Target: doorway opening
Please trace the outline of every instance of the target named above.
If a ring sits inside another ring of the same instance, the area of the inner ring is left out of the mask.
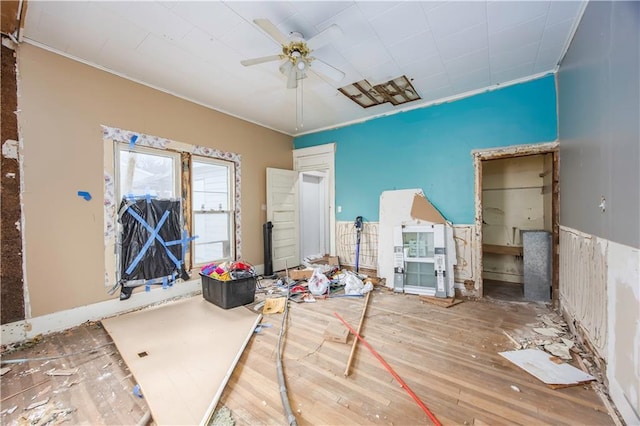
[[[476,278],[475,289],[479,297],[487,296],[503,300],[531,300],[534,294],[536,299],[557,301],[558,277],[558,143],[526,145],[487,150],[474,151],[476,230],[475,256],[477,260],[474,274]],[[525,261],[524,254],[529,251],[538,236],[545,237],[549,247],[547,260],[548,272],[547,288],[536,289],[531,282],[531,256]]]
[[[329,242],[328,193],[328,185],[326,173],[322,172],[301,172],[299,178],[300,200],[300,253],[301,259],[312,257],[320,257],[330,252]]]

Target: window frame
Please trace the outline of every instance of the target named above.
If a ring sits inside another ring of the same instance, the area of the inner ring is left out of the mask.
[[[115,196],[119,203],[124,194],[121,193],[122,185],[120,174],[121,160],[121,152],[130,152],[169,158],[173,160],[174,183],[174,194],[176,199],[181,199],[182,189],[184,183],[181,171],[181,160],[180,153],[173,151],[147,147],[138,146],[130,147],[122,143],[117,143],[115,146],[114,160],[115,182]]]
[[[235,174],[230,184],[234,191],[234,203],[235,207],[234,218],[235,229],[233,230],[235,259],[242,259],[242,199],[241,195],[242,157],[239,153],[196,144],[188,143],[101,124],[101,130],[103,145],[103,205],[105,254],[104,263],[104,285],[112,293],[118,284],[118,280],[116,276],[118,268],[115,255],[117,251],[117,214],[121,199],[116,198],[118,172],[115,170],[118,145],[152,148],[154,152],[162,152],[166,151],[178,154],[181,158],[180,175],[183,183],[183,176],[190,173],[190,164],[192,156],[220,159],[233,163]],[[189,208],[191,193],[190,189],[183,186],[179,197],[189,202],[183,202],[183,219],[185,228],[189,233],[192,229],[191,220],[191,214]],[[191,251],[188,250],[184,260],[186,270],[190,272],[194,270],[191,260]],[[186,236],[192,237],[190,233]]]
[[[190,181],[189,186],[191,189],[190,199],[191,203],[190,209],[192,233],[195,233],[195,218],[196,214],[215,214],[223,212],[228,215],[229,255],[229,257],[218,259],[210,259],[204,262],[196,263],[196,251],[197,239],[191,241],[190,250],[192,267],[198,267],[212,262],[227,261],[236,259],[236,240],[235,236],[236,224],[236,197],[235,193],[236,189],[235,181],[236,171],[236,164],[232,161],[197,155],[192,155],[190,163]],[[194,162],[222,166],[227,168],[227,182],[228,186],[227,199],[227,210],[197,210],[194,201],[195,197]]]

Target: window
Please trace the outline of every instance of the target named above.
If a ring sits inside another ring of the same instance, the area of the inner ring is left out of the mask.
[[[230,260],[234,258],[234,211],[235,211],[233,190],[234,164],[230,162],[200,157],[192,157],[192,207],[194,235],[199,236],[193,243],[193,264],[198,265],[213,261]]]
[[[180,158],[177,153],[146,148],[136,147],[131,150],[125,145],[117,143],[117,161],[118,175],[117,200],[121,201],[123,196],[128,195],[140,196],[149,194],[161,198],[179,198],[180,190],[179,168]]]

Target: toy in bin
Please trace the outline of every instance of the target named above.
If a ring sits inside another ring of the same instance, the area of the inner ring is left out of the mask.
[[[256,285],[255,270],[251,264],[241,261],[234,262],[225,262],[217,265],[212,263],[201,268],[202,286],[203,296],[206,300],[226,309],[248,304],[254,302]]]

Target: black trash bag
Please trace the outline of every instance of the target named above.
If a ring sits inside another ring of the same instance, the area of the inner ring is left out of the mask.
[[[190,279],[184,267],[182,256],[182,244],[177,244],[165,247],[160,240],[166,243],[182,239],[181,230],[181,204],[179,200],[153,199],[128,200],[124,198],[121,202],[118,221],[122,225],[120,262],[121,278],[120,282],[121,288],[120,300],[129,299],[134,287],[145,284],[148,280],[159,279],[159,285],[164,277],[179,277],[183,279]],[[158,230],[158,225],[166,211],[168,215]],[[159,238],[151,237],[156,230]],[[144,249],[151,238],[152,239],[145,251]],[[135,216],[141,217],[142,222]],[[174,260],[180,263],[179,267]],[[140,284],[131,284],[136,281]]]

